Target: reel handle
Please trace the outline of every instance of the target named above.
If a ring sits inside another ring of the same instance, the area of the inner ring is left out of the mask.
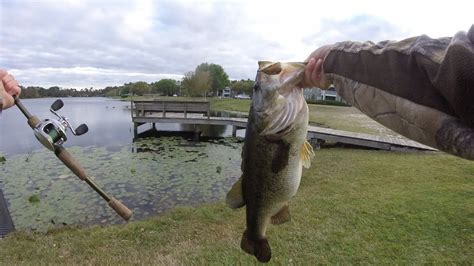
[[[63,101],[61,99],[57,99],[51,106],[51,108],[53,111],[57,111],[63,107],[64,105]]]

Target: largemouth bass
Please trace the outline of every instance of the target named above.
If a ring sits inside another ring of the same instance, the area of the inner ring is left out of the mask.
[[[242,175],[227,194],[226,201],[231,208],[238,208],[246,206],[246,228],[241,241],[241,248],[248,253],[255,256],[260,262],[268,262],[271,258],[271,249],[266,236],[266,230],[269,223],[280,224],[290,220],[288,202],[296,193],[300,183],[303,166],[308,167],[314,154],[311,146],[306,140],[308,121],[308,107],[303,96],[303,90],[300,86],[304,73],[305,63],[285,63],[261,61],[259,64],[246,131],[245,141],[242,152]]]

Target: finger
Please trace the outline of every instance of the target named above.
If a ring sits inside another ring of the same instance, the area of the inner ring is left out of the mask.
[[[9,94],[13,96],[14,95],[20,96],[19,95],[21,90],[17,81],[15,80],[11,80],[4,84],[5,91]]]
[[[14,77],[11,75],[7,73],[7,75],[4,75],[2,78],[3,84],[5,84],[12,80],[14,80]]]
[[[20,89],[18,83],[14,78],[12,75],[9,74],[2,79],[5,90],[11,95],[19,95]]]
[[[311,75],[314,69],[315,63],[316,62],[314,58],[311,58],[308,63],[305,69],[304,82],[304,86],[306,87],[310,87],[313,85],[311,81]]]
[[[320,76],[320,67],[318,69],[318,65],[320,66],[322,61],[322,59],[318,59],[318,60],[315,64],[314,69],[311,74],[311,77],[312,83],[316,85],[317,86],[319,86]]]
[[[3,84],[6,90],[9,91],[19,86],[18,81],[14,79],[10,79],[6,80],[3,80]]]
[[[3,85],[7,91],[13,90],[16,87],[18,87],[18,83],[12,75],[7,75],[2,79],[3,83]]]
[[[320,59],[316,62],[315,69],[315,73],[317,73],[318,79],[318,81],[320,81],[322,77],[322,73],[323,69],[322,71],[323,60],[321,59]]]

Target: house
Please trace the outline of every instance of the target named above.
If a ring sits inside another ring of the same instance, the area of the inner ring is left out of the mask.
[[[322,90],[318,88],[314,88],[306,89],[304,91],[304,97],[306,100],[317,101],[330,101],[345,102],[337,93],[335,88],[334,87],[330,87],[330,88],[326,90]]]
[[[222,91],[221,93],[221,97],[224,98],[231,98],[231,89],[229,87],[225,87]]]
[[[325,101],[327,100],[332,101],[340,101],[341,99],[339,95],[337,93],[334,87],[330,87],[330,88],[326,90],[322,90],[322,100]]]

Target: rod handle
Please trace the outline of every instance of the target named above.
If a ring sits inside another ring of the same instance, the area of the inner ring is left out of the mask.
[[[85,180],[87,177],[85,170],[82,167],[66,149],[61,146],[59,146],[54,151],[56,155],[73,173],[82,180]]]
[[[110,201],[108,203],[111,208],[115,210],[117,214],[121,216],[124,220],[128,221],[132,215],[133,214],[131,210],[126,207],[123,203],[113,197],[112,197]]]
[[[29,126],[34,130],[36,127],[37,126],[40,124],[40,120],[36,116],[33,116],[29,117],[27,121]]]

